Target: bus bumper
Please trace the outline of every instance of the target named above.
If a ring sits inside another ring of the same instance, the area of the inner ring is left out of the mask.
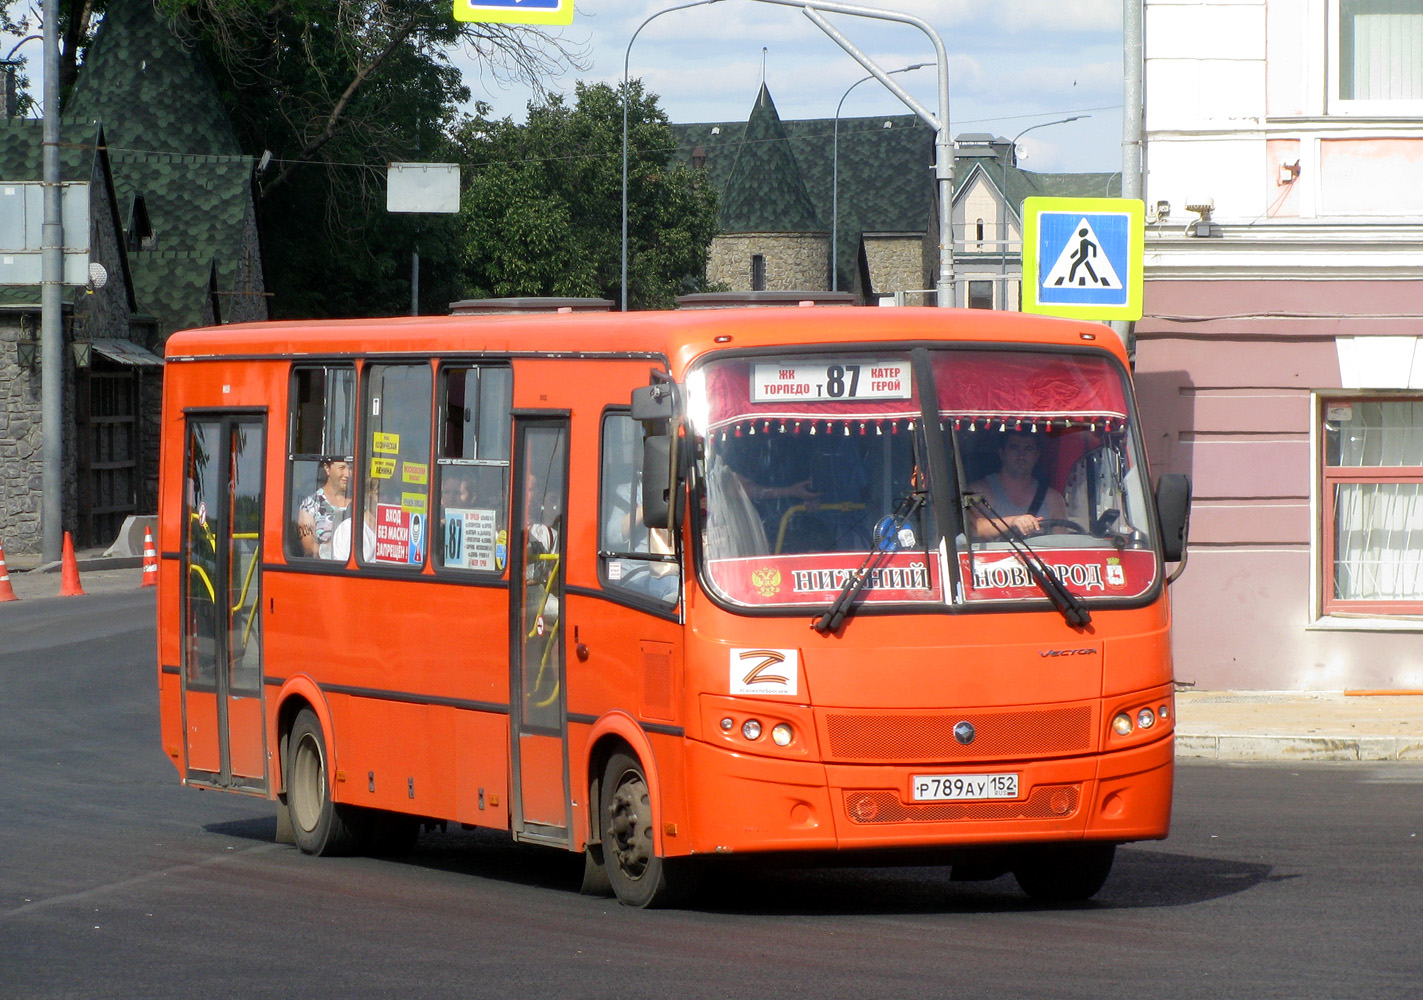
[[[1175,741],[1169,735],[1150,744],[1111,753],[1046,761],[934,767],[919,765],[869,766],[781,760],[740,754],[693,741],[687,743],[690,836],[667,848],[719,854],[776,851],[956,847],[1086,839],[1119,842],[1164,838],[1169,831]],[[1018,773],[1020,794],[1015,800],[923,803],[913,801],[909,788],[914,775]]]

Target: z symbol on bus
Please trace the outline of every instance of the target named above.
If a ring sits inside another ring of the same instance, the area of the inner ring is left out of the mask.
[[[730,675],[731,694],[796,694],[798,677],[798,651],[794,649],[760,649],[731,649]]]

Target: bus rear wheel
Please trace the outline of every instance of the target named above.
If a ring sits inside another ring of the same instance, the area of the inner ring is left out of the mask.
[[[327,749],[319,720],[311,709],[303,709],[296,717],[289,735],[285,782],[287,800],[295,843],[304,853],[321,856],[339,855],[350,852],[357,838],[347,808],[335,804],[331,797]]]
[[[1045,902],[1079,902],[1091,898],[1103,887],[1111,871],[1116,847],[1114,843],[1090,843],[1049,845],[1029,850],[1014,866],[1013,874],[1021,889],[1034,900]]]
[[[635,757],[619,752],[611,757],[605,768],[601,785],[600,815],[602,835],[602,854],[609,884],[619,901],[625,905],[643,908],[665,907],[681,901],[694,889],[694,873],[689,864],[656,856],[653,830],[650,788],[641,764]]]

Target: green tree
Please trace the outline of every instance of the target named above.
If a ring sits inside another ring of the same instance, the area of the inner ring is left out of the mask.
[[[259,220],[274,315],[283,316],[362,315],[405,312],[409,302],[410,253],[419,245],[421,256],[421,312],[442,312],[459,293],[457,255],[451,250],[453,221],[444,217],[391,215],[385,211],[385,165],[391,162],[453,159],[449,133],[470,94],[448,53],[460,45],[494,78],[534,85],[578,62],[579,54],[542,29],[456,22],[447,5],[416,0],[159,0],[158,7],[194,41],[215,73],[243,149],[253,155],[272,154],[258,178]]]
[[[459,220],[466,292],[475,297],[554,295],[597,296],[619,301],[621,276],[622,106],[619,92],[607,85],[577,83],[572,106],[559,95],[529,107],[526,124],[468,118],[456,132],[456,144],[467,171]],[[629,309],[672,307],[676,295],[701,289],[717,217],[716,194],[696,173],[677,162],[674,137],[656,99],[635,80],[629,84],[629,162],[628,183]]]

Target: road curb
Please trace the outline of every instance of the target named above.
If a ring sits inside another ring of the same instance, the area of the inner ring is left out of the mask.
[[[1256,734],[1194,734],[1177,732],[1175,743],[1177,756],[1229,760],[1290,760],[1311,761],[1423,760],[1423,738],[1414,736],[1390,737],[1268,735]]]

